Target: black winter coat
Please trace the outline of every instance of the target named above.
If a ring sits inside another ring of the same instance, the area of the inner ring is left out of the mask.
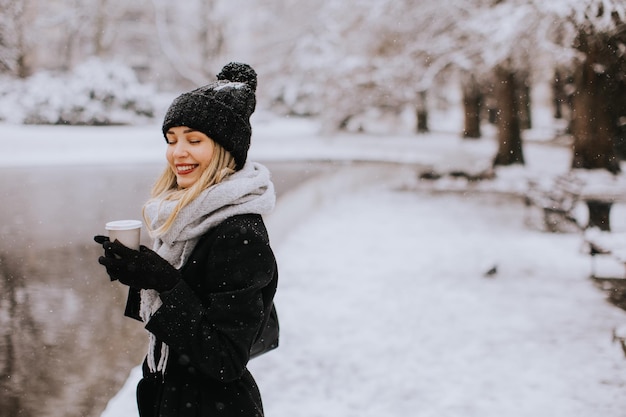
[[[231,217],[206,233],[200,240],[182,269],[182,280],[171,290],[160,294],[163,304],[144,327],[170,348],[169,358],[164,377],[159,373],[151,374],[144,360],[144,376],[137,387],[137,398],[141,417],[164,417],[193,416],[263,417],[261,398],[256,383],[247,369],[250,349],[259,331],[266,322],[277,286],[278,275],[275,257],[270,247],[267,231],[260,215],[246,214]],[[125,315],[139,320],[139,290],[130,289]]]

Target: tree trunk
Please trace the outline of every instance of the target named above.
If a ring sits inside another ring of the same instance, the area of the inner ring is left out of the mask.
[[[29,64],[30,58],[32,54],[32,47],[26,44],[26,32],[30,30],[31,23],[26,21],[27,15],[27,2],[21,1],[14,1],[1,0],[0,5],[1,20],[0,25],[0,73],[6,72],[21,78],[25,78],[30,75],[31,71]]]
[[[574,137],[572,167],[587,169],[606,169],[613,173],[620,172],[619,162],[613,140],[614,129],[609,106],[611,98],[607,91],[607,76],[596,72],[594,68],[599,63],[597,59],[598,49],[594,44],[587,44],[586,57],[585,61],[576,68],[575,79],[576,91],[573,96],[572,103],[573,110],[572,121],[572,133]]]
[[[420,91],[418,94],[418,103],[416,107],[416,116],[417,122],[416,129],[418,133],[425,133],[429,132],[428,119],[427,95],[426,91]]]
[[[617,87],[617,99],[613,101],[614,110],[613,113],[614,114],[613,118],[616,122],[615,134],[613,135],[615,150],[618,158],[622,161],[626,160],[626,84],[622,83]]]
[[[572,99],[572,134],[574,138],[572,168],[595,169],[605,169],[613,173],[620,173],[619,159],[614,141],[617,131],[614,113],[613,102],[617,100],[615,87],[613,79],[618,79],[619,74],[596,70],[600,68],[614,68],[604,52],[607,42],[599,35],[592,35],[588,36],[581,34],[578,39],[578,47],[585,55],[585,59],[575,70],[574,78],[575,90]],[[602,230],[611,230],[609,221],[611,205],[605,202],[588,201],[587,205],[589,209],[589,227],[597,226]]]
[[[198,39],[200,60],[198,64],[199,69],[207,78],[212,75],[205,64],[214,61],[222,54],[225,44],[223,23],[215,17],[216,0],[203,0],[200,4],[201,9],[200,14],[202,23],[197,33]]]
[[[189,65],[181,51],[177,46],[170,32],[170,25],[168,22],[168,13],[167,6],[168,2],[164,0],[152,0],[154,12],[155,25],[157,29],[158,40],[162,53],[180,77],[188,81],[193,85],[205,85],[207,77],[204,73],[206,65],[203,65],[199,72]]]
[[[96,6],[95,14],[94,18],[93,45],[93,52],[95,56],[100,57],[104,56],[105,50],[104,39],[107,26],[106,9],[107,11],[107,0],[98,0]]]
[[[528,76],[524,76],[523,81],[519,83],[518,90],[519,104],[518,109],[520,124],[520,129],[532,129],[531,98],[531,88],[529,84]]]
[[[502,67],[498,67],[495,72],[496,80],[495,94],[498,108],[498,119],[497,117],[499,147],[493,163],[494,166],[505,166],[515,164],[524,164],[524,160],[519,119],[519,103],[516,96],[517,92],[515,74],[510,70]]]
[[[464,125],[463,138],[480,138],[481,134],[480,123],[481,119],[482,95],[480,87],[473,76],[464,84],[463,91],[464,121]]]
[[[563,107],[567,101],[565,89],[565,84],[561,70],[557,69],[554,72],[554,77],[552,81],[552,90],[553,112],[554,110],[553,117],[556,119],[562,119],[564,115],[563,114]]]
[[[587,227],[597,227],[603,231],[610,231],[610,212],[612,203],[603,201],[588,201],[587,205],[589,213],[589,221]]]

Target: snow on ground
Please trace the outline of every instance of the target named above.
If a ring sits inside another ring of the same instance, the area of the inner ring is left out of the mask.
[[[271,231],[281,229],[274,240],[281,276],[277,301],[281,323],[281,348],[251,362],[250,367],[261,387],[267,417],[433,416],[621,416],[626,405],[626,361],[619,345],[612,341],[612,329],[624,324],[626,313],[608,304],[588,278],[590,262],[582,251],[580,234],[547,234],[525,227],[522,203],[499,193],[427,192],[406,175],[406,166],[386,167],[393,175],[377,175],[376,168],[346,166],[331,177],[317,179],[281,199],[274,216],[267,219]],[[462,141],[455,135],[401,136],[389,138],[343,136],[333,140],[317,137],[311,125],[294,123],[265,123],[256,128],[251,157],[258,160],[356,159],[418,163],[442,169],[481,167],[496,148],[490,140]],[[158,126],[101,128],[35,127],[0,125],[0,141],[6,141],[11,152],[0,154],[0,165],[160,161],[163,155]],[[527,167],[502,171],[493,186],[499,190],[517,186],[527,176],[566,171],[569,156],[566,149],[533,143],[526,147]],[[134,391],[139,372],[133,369],[125,387],[110,402],[102,417],[135,416]],[[623,206],[616,205],[612,227],[626,229]],[[494,266],[494,275],[483,275]]]
[[[621,415],[625,403],[626,363],[619,346],[611,342],[611,328],[624,321],[624,313],[608,305],[588,280],[589,260],[580,253],[580,240],[574,235],[545,234],[524,229],[520,205],[499,197],[419,194],[377,187],[340,198],[318,210],[287,237],[278,250],[282,279],[277,303],[282,320],[282,348],[252,364],[263,392],[268,416],[562,416]],[[495,276],[483,276],[492,267],[498,268]]]
[[[319,136],[314,123],[296,119],[264,119],[254,124],[253,139],[249,155],[252,159],[281,161],[286,160],[365,160],[402,162],[413,163],[417,162],[445,168],[461,165],[472,166],[491,157],[495,149],[494,141],[463,141],[459,136],[442,133],[420,136],[411,135],[387,137],[360,135],[347,135],[330,138]],[[82,126],[48,126],[0,124],[0,141],[10,152],[0,152],[0,166],[46,165],[108,163],[124,163],[161,162],[165,151],[165,142],[159,125],[94,127]],[[468,153],[477,157],[468,159]]]

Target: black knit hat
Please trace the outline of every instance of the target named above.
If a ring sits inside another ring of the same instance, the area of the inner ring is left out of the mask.
[[[251,132],[250,117],[255,110],[256,102],[255,93],[257,82],[256,72],[247,64],[233,62],[226,65],[217,76],[217,81],[181,95],[172,102],[164,118],[162,129],[164,136],[171,127],[185,126],[204,133],[231,153],[235,160],[237,170],[241,169],[245,163],[250,145]]]

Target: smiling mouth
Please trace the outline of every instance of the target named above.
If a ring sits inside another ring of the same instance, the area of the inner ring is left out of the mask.
[[[177,172],[177,174],[181,175],[185,175],[188,174],[194,170],[198,165],[178,165],[176,166]]]

